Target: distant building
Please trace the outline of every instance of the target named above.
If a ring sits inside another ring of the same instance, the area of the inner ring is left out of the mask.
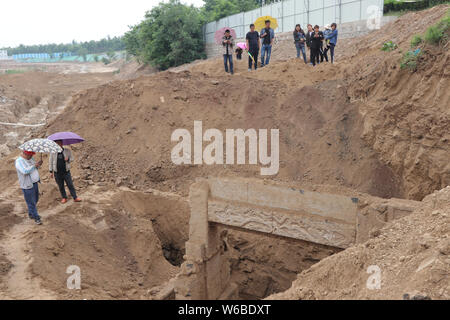
[[[0,60],[4,60],[8,59],[8,55],[6,50],[0,50]]]

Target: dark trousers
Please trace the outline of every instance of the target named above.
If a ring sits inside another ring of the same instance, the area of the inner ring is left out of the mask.
[[[254,63],[254,67],[255,71],[257,68],[257,64],[259,52],[259,48],[255,48],[257,49],[250,49],[249,52],[253,58],[253,59],[249,56],[248,59],[248,68],[251,69],[252,69],[252,67],[253,61]],[[252,60],[254,59],[254,61]]]
[[[330,49],[331,63],[335,62],[334,61],[334,52],[335,46],[334,44],[330,44]]]
[[[316,48],[311,48],[311,58],[310,56],[311,62],[314,66],[315,65],[320,63],[320,48],[318,47]]]
[[[22,189],[24,196],[28,209],[28,214],[30,218],[36,220],[36,221],[40,220],[40,217],[37,211],[37,205],[39,198],[39,193],[38,184],[36,181],[31,189]]]
[[[59,188],[62,198],[67,199],[67,195],[65,189],[64,183],[66,183],[71,195],[73,199],[77,199],[77,196],[73,183],[70,171],[63,173],[55,172],[54,174],[55,180]]]
[[[322,46],[319,48],[320,56],[320,62],[324,62],[324,58],[328,63],[328,56],[325,51],[323,47]]]
[[[228,54],[225,54],[223,55],[224,59],[224,63],[225,71],[228,72],[230,71],[231,74],[233,74],[233,61],[232,54],[226,55]],[[228,66],[228,61],[229,63],[229,69]]]

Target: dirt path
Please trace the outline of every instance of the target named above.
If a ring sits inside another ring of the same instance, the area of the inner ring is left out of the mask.
[[[35,225],[33,220],[25,219],[20,223],[15,225],[5,233],[0,245],[0,251],[4,253],[6,259],[10,261],[13,266],[6,277],[5,286],[5,291],[0,293],[0,299],[57,299],[57,295],[43,287],[39,278],[31,274],[29,268],[33,260],[31,249],[31,234],[36,232],[40,226]],[[4,204],[12,204],[14,207],[12,214],[19,216],[26,215],[27,210],[26,205],[22,197],[16,193],[15,187],[11,187],[0,195]],[[50,216],[56,215],[76,204],[72,201],[64,205],[57,205],[51,208],[39,211],[44,224]],[[111,197],[114,193],[103,193],[97,200],[103,199],[105,196]],[[90,193],[89,196],[92,199],[96,197]]]
[[[1,250],[13,266],[6,277],[5,286],[5,291],[0,293],[0,299],[55,299],[55,295],[42,288],[39,279],[32,276],[29,271],[29,267],[32,261],[32,257],[30,253],[29,236],[37,227],[32,220],[24,219],[21,223],[17,224],[5,233],[0,245]],[[14,188],[10,188],[1,194],[4,203],[10,203],[14,205],[13,214],[20,216],[26,215],[26,206],[24,201],[14,194]],[[42,215],[44,219],[57,212],[48,210]]]

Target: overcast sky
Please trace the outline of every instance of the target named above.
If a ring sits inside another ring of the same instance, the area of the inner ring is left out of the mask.
[[[54,43],[68,43],[73,40],[80,41],[98,40],[107,36],[121,36],[128,30],[128,25],[135,25],[143,19],[146,11],[158,4],[161,0],[40,0],[1,0],[0,9],[0,47],[14,47],[20,44],[28,45]],[[203,5],[203,0],[181,0],[182,3],[192,4],[198,7]]]

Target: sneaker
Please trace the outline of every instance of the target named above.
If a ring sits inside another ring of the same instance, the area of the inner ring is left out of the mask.
[[[250,68],[247,70],[250,72],[253,70]]]
[[[81,199],[77,197],[77,198],[74,199],[74,202],[81,202],[82,200]]]
[[[65,198],[64,197],[61,201],[61,204],[65,204],[68,200]]]
[[[42,223],[40,219],[36,220],[35,221],[36,225],[42,225]]]

